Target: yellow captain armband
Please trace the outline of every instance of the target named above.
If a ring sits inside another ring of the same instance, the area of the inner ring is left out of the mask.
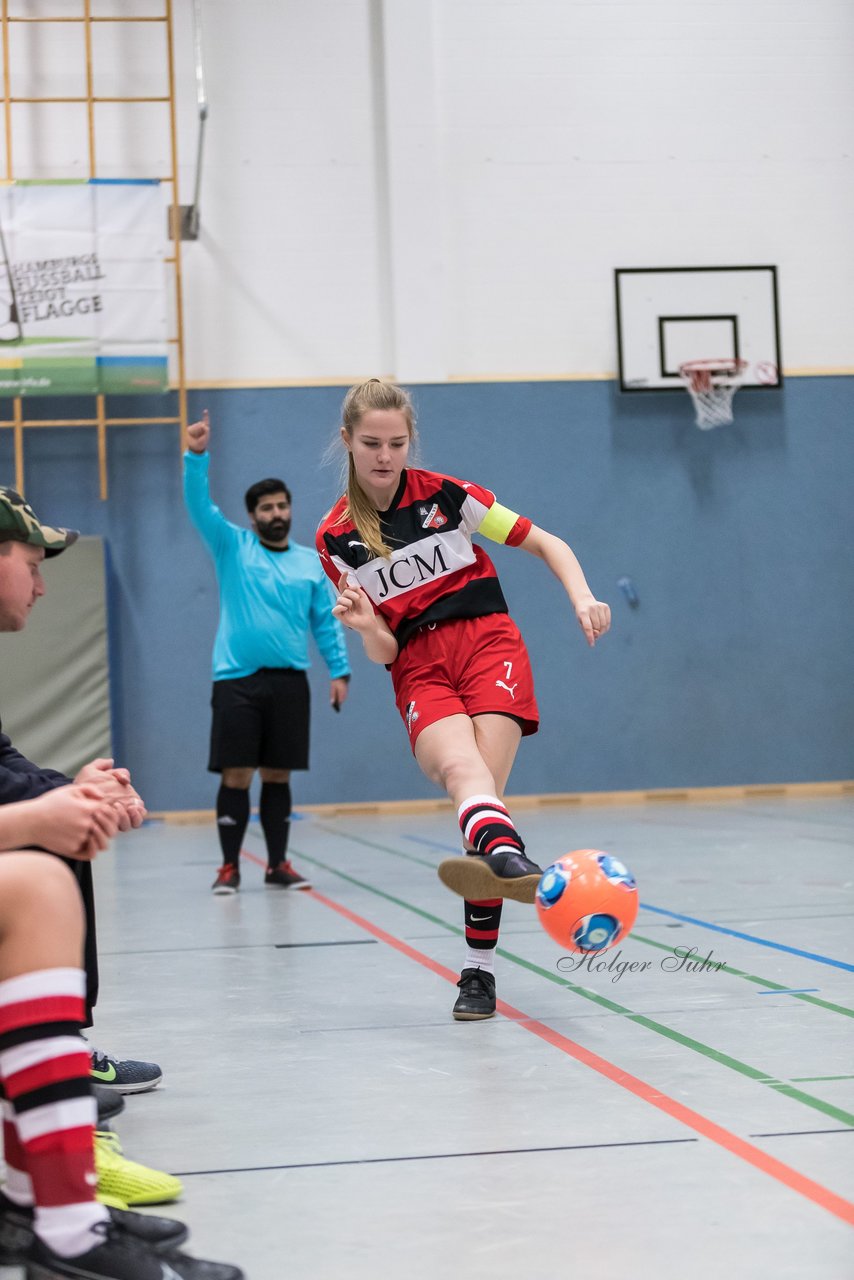
[[[476,531],[489,539],[504,545],[520,517],[514,512],[499,503],[495,502],[490,508]]]

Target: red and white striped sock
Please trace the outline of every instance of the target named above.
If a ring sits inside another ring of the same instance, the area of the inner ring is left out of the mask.
[[[91,1088],[89,1053],[79,1031],[85,1019],[85,973],[72,967],[36,971],[0,982],[0,1080],[14,1112],[14,1123],[26,1173],[31,1179],[37,1235],[56,1253],[65,1257],[77,1256],[103,1242],[103,1237],[92,1229],[108,1218],[107,1209],[95,1200],[94,1133],[96,1110]]]
[[[34,1202],[32,1183],[26,1168],[25,1154],[19,1140],[12,1106],[4,1097],[0,1103],[0,1111],[2,1115],[3,1152],[6,1168],[6,1175],[2,1190],[9,1200],[20,1206],[32,1207]]]
[[[524,845],[512,822],[509,812],[497,797],[488,795],[474,795],[460,805],[458,812],[459,823],[464,837],[482,857],[498,852],[524,853]]]

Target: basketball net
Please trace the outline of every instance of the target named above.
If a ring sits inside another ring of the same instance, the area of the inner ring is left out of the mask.
[[[696,423],[702,430],[731,423],[733,419],[732,402],[735,392],[743,382],[748,363],[745,359],[722,358],[687,361],[680,365],[679,373],[691,396],[696,414]]]

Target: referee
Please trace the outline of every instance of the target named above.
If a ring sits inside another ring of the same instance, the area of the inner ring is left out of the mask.
[[[245,496],[251,529],[230,523],[210,498],[208,481],[210,425],[207,410],[200,421],[189,426],[184,464],[184,497],[189,515],[213,560],[219,588],[220,616],[213,651],[212,721],[209,769],[222,775],[217,800],[217,825],[223,861],[212,887],[215,894],[234,894],[240,887],[240,854],[250,811],[249,789],[256,769],[261,774],[260,821],[267,848],[266,885],[276,888],[308,888],[310,882],[296,871],[287,856],[291,808],[290,772],[309,768],[309,736],[308,635],[310,630],[331,673],[330,704],[337,710],[348,696],[349,665],[342,627],[332,616],[330,591],[315,550],[290,541],[291,495],[283,480],[269,478],[251,485]]]

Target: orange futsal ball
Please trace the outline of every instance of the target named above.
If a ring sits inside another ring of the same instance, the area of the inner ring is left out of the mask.
[[[603,951],[614,946],[628,935],[635,921],[638,909],[638,896],[635,878],[622,862],[611,855],[597,850],[583,849],[568,853],[547,868],[540,879],[536,893],[536,906],[539,920],[545,930],[561,947],[570,952],[585,954]]]

